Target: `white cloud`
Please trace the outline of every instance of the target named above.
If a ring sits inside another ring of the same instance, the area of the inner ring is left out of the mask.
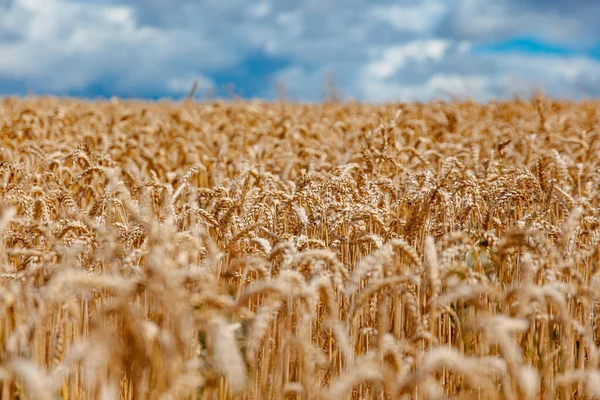
[[[375,5],[366,12],[375,19],[387,22],[399,30],[404,30],[416,33],[427,33],[434,29],[446,11],[448,6],[448,2],[436,1],[427,1],[416,4],[408,5],[393,4],[385,5]]]
[[[271,11],[271,7],[269,3],[264,1],[258,3],[251,6],[249,10],[249,15],[253,18],[263,18],[267,16],[270,12]]]
[[[190,75],[183,77],[176,77],[172,78],[167,81],[167,88],[171,93],[180,95],[189,93],[195,83],[197,83],[197,91],[205,91],[214,88],[214,82],[208,78],[204,76],[196,74],[198,75]]]
[[[391,46],[385,49],[380,60],[370,62],[367,66],[368,72],[373,75],[380,78],[388,78],[393,75],[396,71],[404,67],[408,61],[425,61],[429,60],[434,61],[439,61],[443,58],[445,53],[450,45],[449,41],[439,40],[417,40],[404,45]]]
[[[139,26],[134,18],[135,10],[130,7],[118,5],[92,4],[86,5],[65,0],[17,0],[9,10],[0,16],[0,26],[7,26],[18,34],[19,40],[0,43],[0,77],[24,80],[37,91],[61,92],[82,89],[106,76],[110,77],[113,90],[130,92],[155,90],[159,91],[170,90],[169,83],[200,65],[206,67],[234,64],[238,59],[235,52],[221,53],[208,42],[199,41],[193,32],[178,30],[164,30],[149,26]],[[194,50],[213,54],[211,58],[199,59],[194,56]],[[19,21],[19,25],[13,24],[3,24],[12,21]],[[187,65],[181,68],[182,62]]]
[[[421,101],[427,99],[448,99],[449,97],[470,98],[486,101],[489,94],[489,78],[482,76],[464,76],[441,73],[432,76],[424,82],[417,84],[404,84],[393,82],[387,82],[379,80],[371,80],[363,82],[362,90],[364,98],[368,101],[374,102],[395,101]]]
[[[540,55],[505,54],[495,56],[498,67],[503,71],[505,76],[512,75],[519,84],[513,84],[513,86],[537,87],[541,88],[550,95],[560,97],[578,98],[595,94],[596,96],[600,94],[600,82],[594,82],[588,78],[600,76],[600,61],[594,60],[582,56],[567,58],[550,55]]]
[[[376,102],[398,100],[408,100],[447,99],[451,97],[470,98],[479,101],[487,101],[493,98],[506,99],[516,93],[523,96],[529,96],[534,89],[540,89],[550,96],[574,98],[600,93],[600,80],[589,79],[600,75],[600,62],[583,57],[567,59],[551,55],[527,55],[514,53],[479,56],[466,53],[458,46],[453,50],[455,55],[446,55],[449,59],[460,54],[461,62],[474,68],[467,74],[455,73],[456,68],[432,58],[422,58],[420,68],[431,70],[423,81],[403,80],[402,76],[410,73],[405,67],[396,69],[393,75],[382,75],[370,68],[365,68],[359,80],[359,90],[363,99]]]

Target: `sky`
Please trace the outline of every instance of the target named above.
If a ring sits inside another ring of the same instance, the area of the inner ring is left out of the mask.
[[[550,96],[577,100],[600,96],[600,0],[584,0],[217,0],[0,0],[0,96],[27,94],[69,96],[88,98],[109,97],[160,99],[185,97],[197,81],[196,99],[243,97],[273,100],[283,95],[290,101],[320,102],[326,97],[333,84],[340,99],[370,102],[447,100],[453,98],[483,101],[524,96],[540,91]]]

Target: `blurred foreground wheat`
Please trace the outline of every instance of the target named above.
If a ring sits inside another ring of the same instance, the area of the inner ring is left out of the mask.
[[[277,399],[600,398],[600,269],[600,104],[551,101],[541,97],[530,100],[488,104],[462,103],[395,104],[372,106],[357,104],[310,105],[247,103],[184,104],[117,102],[84,103],[65,99],[2,100],[0,104],[0,314],[0,375],[2,399]]]

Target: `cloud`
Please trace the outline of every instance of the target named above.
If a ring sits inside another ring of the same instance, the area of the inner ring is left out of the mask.
[[[189,93],[193,86],[195,85],[197,91],[206,91],[214,88],[214,84],[212,81],[201,75],[188,75],[181,77],[173,77],[167,81],[167,90],[174,94],[180,95]]]
[[[437,34],[447,37],[475,42],[479,42],[505,40],[513,37],[526,36],[570,46],[580,49],[597,44],[600,39],[600,26],[597,22],[597,17],[600,13],[600,3],[592,0],[500,0],[489,2],[474,0],[454,0],[452,5],[438,27]]]
[[[367,10],[367,14],[377,20],[384,21],[388,23],[398,30],[412,32],[419,34],[431,32],[439,22],[447,11],[449,3],[440,1],[426,1],[416,4],[402,5],[396,4],[380,5],[376,5]]]
[[[378,70],[369,65],[364,69],[359,88],[362,98],[375,102],[397,100],[447,99],[454,97],[486,101],[492,99],[508,99],[514,95],[529,96],[536,90],[541,89],[549,96],[579,99],[583,97],[598,96],[600,92],[600,62],[584,57],[566,58],[554,55],[530,55],[519,53],[511,53],[476,55],[469,52],[466,46],[448,47],[443,58],[432,57],[412,60],[413,65],[405,64],[396,69],[393,74],[380,74]],[[421,71],[420,76],[413,71]]]
[[[442,60],[451,43],[443,40],[417,40],[404,45],[390,46],[383,51],[380,60],[369,63],[367,67],[370,74],[380,78],[388,78],[394,74],[397,70],[401,69],[411,61],[421,62],[426,61],[438,61]]]
[[[207,44],[195,43],[195,36],[182,31],[162,31],[152,27],[138,25],[134,18],[134,10],[128,6],[95,4],[85,5],[64,0],[16,0],[9,9],[0,15],[0,25],[4,31],[17,39],[0,41],[0,76],[5,80],[9,79],[20,80],[37,91],[66,93],[84,90],[88,85],[104,78],[111,81],[106,83],[117,91],[126,92],[161,90],[167,89],[169,80],[177,77],[194,63],[184,59],[191,49],[202,49]],[[234,62],[234,55],[219,56],[217,52],[212,59],[202,61],[202,65],[220,64],[224,62]]]
[[[322,100],[327,75],[332,73],[336,84],[347,98],[372,101],[389,100],[422,100],[454,94],[483,100],[537,85],[559,96],[600,95],[598,61],[586,54],[600,47],[600,29],[592,16],[600,14],[600,3],[582,0],[501,0],[493,2],[470,0],[308,0],[300,2],[289,0],[208,0],[202,1],[128,0],[0,0],[0,93],[24,93],[27,87],[39,93],[80,95],[159,96],[186,96],[194,81],[199,81],[198,93],[213,89],[224,96],[227,83],[233,83],[237,94],[253,97],[277,98],[277,83],[285,83],[287,93],[293,100]],[[562,51],[540,54],[540,46],[522,46],[517,52],[515,39],[520,36],[558,47]]]

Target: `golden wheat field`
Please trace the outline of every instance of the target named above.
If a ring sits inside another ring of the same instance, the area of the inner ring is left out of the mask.
[[[545,399],[600,398],[600,251],[600,103],[571,102],[537,98],[482,104],[471,102],[369,105],[354,103],[295,104],[274,102],[152,103],[117,101],[88,102],[53,98],[0,100],[0,314],[0,374],[2,399],[437,399],[450,398]]]

